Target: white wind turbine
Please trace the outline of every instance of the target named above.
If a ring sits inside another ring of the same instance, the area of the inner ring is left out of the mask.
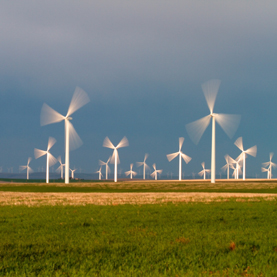
[[[21,171],[27,169],[27,180],[29,180],[29,173],[32,173],[33,171],[31,167],[29,165],[32,159],[33,158],[29,157],[27,163],[27,165],[25,166],[20,166],[20,169]]]
[[[157,170],[156,168],[156,164],[154,163],[153,165],[154,171],[150,174],[153,179],[154,177],[156,181],[157,179],[158,172],[160,175],[162,172],[162,170]]]
[[[179,151],[175,153],[169,154],[168,153],[167,158],[169,162],[173,160],[173,159],[179,155],[179,179],[181,182],[182,174],[182,157],[186,163],[187,165],[190,161],[191,159],[192,158],[188,156],[181,151],[182,146],[185,138],[181,137],[179,139]]]
[[[267,172],[267,179],[270,179],[270,171],[269,167],[267,168],[263,168],[262,166],[261,171],[263,172]]]
[[[243,142],[242,137],[239,137],[235,142],[234,144],[242,151],[241,156],[242,154],[243,168],[243,180],[245,180],[245,160],[247,155],[252,155],[250,156],[256,157],[257,151],[257,146],[254,146],[246,150],[244,150],[243,146]]]
[[[146,163],[146,159],[148,158],[148,154],[146,152],[144,159],[144,161],[142,162],[137,162],[137,166],[139,167],[143,165],[143,178],[145,181],[145,172],[148,167],[150,169],[148,165]]]
[[[126,177],[127,176],[130,175],[130,179],[133,179],[133,176],[136,176],[138,174],[132,170],[133,168],[133,164],[130,164],[130,170],[125,172]]]
[[[63,167],[66,165],[62,163],[61,157],[60,155],[57,159],[60,164],[60,165],[56,170],[56,171],[60,171],[61,173],[61,179],[63,179]]]
[[[70,169],[71,173],[71,179],[74,179],[74,174],[76,170],[77,169],[71,170],[73,169]]]
[[[101,176],[103,176],[102,171],[101,173],[102,167],[101,165],[100,168],[98,171],[95,172],[99,174],[99,180],[101,180]]]
[[[56,142],[56,139],[52,137],[49,137],[47,149],[46,151],[34,148],[34,155],[36,159],[45,155],[46,155],[46,183],[49,183],[49,167],[53,165],[58,161],[56,159],[49,151],[53,146]]]
[[[277,164],[273,163],[272,160],[274,154],[272,151],[270,154],[270,158],[269,162],[267,162],[263,163],[263,166],[267,167],[268,165],[268,179],[272,179],[272,167],[275,168],[277,167]]]
[[[201,165],[203,169],[203,170],[198,173],[199,176],[203,176],[203,179],[206,180],[206,173],[208,173],[212,171],[208,169],[205,169],[205,162],[202,162]]]
[[[227,154],[224,156],[226,163],[222,168],[222,170],[227,171],[227,179],[229,179],[229,170],[232,164],[236,163],[236,161]]]
[[[210,80],[202,85],[202,87],[210,112],[210,114],[198,120],[186,125],[186,128],[192,140],[197,144],[200,140],[204,132],[208,126],[212,118],[212,134],[211,157],[211,183],[215,183],[215,174],[216,170],[215,165],[215,151],[216,153],[215,144],[215,122],[217,122],[231,139],[235,132],[236,131],[240,121],[240,115],[221,114],[217,114],[213,112],[215,102],[217,94],[220,84],[220,80]]]
[[[69,182],[69,151],[77,148],[83,143],[73,126],[71,122],[72,118],[71,115],[79,109],[90,101],[90,100],[86,92],[85,92],[77,86],[74,93],[66,115],[64,116],[54,110],[46,104],[44,103],[42,107],[41,114],[41,126],[60,122],[64,120],[65,124],[65,183],[68,184]]]
[[[116,147],[112,144],[108,137],[106,137],[103,143],[103,147],[108,147],[106,148],[114,149],[113,154],[111,158],[111,163],[114,163],[114,182],[117,182],[117,164],[121,163],[120,162],[118,155],[118,148],[126,147],[130,144],[129,143],[126,137],[123,138]]]
[[[106,166],[106,181],[108,178],[108,174],[110,170],[109,166],[108,165],[109,161],[110,162],[111,157],[110,156],[106,163],[100,160],[99,159],[99,163],[101,166],[104,165]]]

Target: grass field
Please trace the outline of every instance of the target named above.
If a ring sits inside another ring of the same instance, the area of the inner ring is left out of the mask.
[[[271,202],[259,198],[251,202],[246,196],[241,202],[232,196],[219,202],[185,202],[136,205],[80,205],[54,204],[29,206],[20,204],[0,206],[0,276],[7,276],[277,276],[277,208],[276,197],[271,198]],[[228,183],[228,190],[249,188],[253,192],[263,189],[273,192],[276,188],[276,182],[253,182],[251,183]],[[158,187],[174,189],[179,186],[188,189],[201,189],[211,184],[204,182],[187,184],[159,182],[151,182],[152,190],[159,198]],[[147,183],[123,183],[117,184],[131,193],[132,188],[142,189]],[[112,195],[109,188],[115,184],[102,183],[102,192]],[[34,184],[34,186],[42,190],[36,193],[44,194],[45,184]],[[224,183],[219,183],[210,189],[224,190]],[[58,184],[51,187],[62,187],[68,189],[78,185],[65,186]],[[22,197],[29,198],[29,193],[17,191]],[[12,187],[24,187],[30,184],[13,184]],[[0,189],[8,187],[12,184],[1,184]],[[89,187],[93,184],[80,184],[79,187]],[[87,195],[97,195],[97,193],[83,193]],[[80,192],[72,194],[83,194]]]

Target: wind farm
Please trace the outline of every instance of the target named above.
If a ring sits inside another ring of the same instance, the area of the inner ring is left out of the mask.
[[[162,3],[155,1],[25,1],[2,1],[0,5],[1,26],[0,109],[1,118],[0,147],[0,276],[151,276],[156,277],[179,276],[277,276],[277,236],[276,232],[277,212],[276,206],[277,196],[276,124],[277,112],[276,43],[277,5],[275,1],[260,2],[232,1],[169,1]]]

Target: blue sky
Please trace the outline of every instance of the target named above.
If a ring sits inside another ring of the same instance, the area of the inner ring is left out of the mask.
[[[257,158],[247,158],[247,175],[263,176],[260,170],[261,164],[269,159],[269,152],[275,152],[277,162],[277,146],[275,142],[277,87],[276,69],[277,61],[276,49],[277,35],[276,1],[84,1],[2,1],[0,5],[1,46],[0,87],[1,140],[0,163],[4,171],[13,166],[16,172],[19,166],[27,162],[29,156],[33,157],[34,148],[45,148],[49,136],[55,137],[57,142],[52,151],[55,156],[64,155],[64,128],[62,123],[40,127],[40,111],[44,101],[62,114],[66,112],[76,85],[88,92],[91,102],[75,113],[73,119],[74,126],[84,143],[79,149],[71,152],[71,165],[89,173],[97,171],[98,159],[107,160],[112,151],[101,146],[107,135],[115,145],[126,135],[131,146],[119,150],[122,171],[127,171],[130,163],[143,160],[144,153],[149,153],[148,165],[156,163],[157,167],[177,175],[178,169],[177,158],[169,163],[166,158],[166,154],[178,151],[178,137],[185,137],[183,152],[192,157],[191,163],[182,167],[186,175],[200,171],[203,160],[210,168],[211,127],[207,129],[197,146],[193,144],[186,132],[185,125],[208,114],[208,108],[200,85],[212,78],[221,79],[221,84],[215,106],[215,112],[240,114],[242,119],[235,136],[230,140],[217,124],[216,153],[217,174],[224,163],[224,155],[228,154],[235,158],[240,152],[233,142],[242,135],[245,148],[257,145],[258,149]],[[31,167],[35,170],[45,164],[44,158],[31,161]]]

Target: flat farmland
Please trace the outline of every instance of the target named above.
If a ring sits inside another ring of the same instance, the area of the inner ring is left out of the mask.
[[[112,182],[86,182],[66,184],[58,183],[0,183],[0,276],[7,276],[277,276],[277,204],[277,181],[252,180],[245,182],[220,181],[213,185],[206,181],[161,181],[155,182],[121,181],[116,184]]]

